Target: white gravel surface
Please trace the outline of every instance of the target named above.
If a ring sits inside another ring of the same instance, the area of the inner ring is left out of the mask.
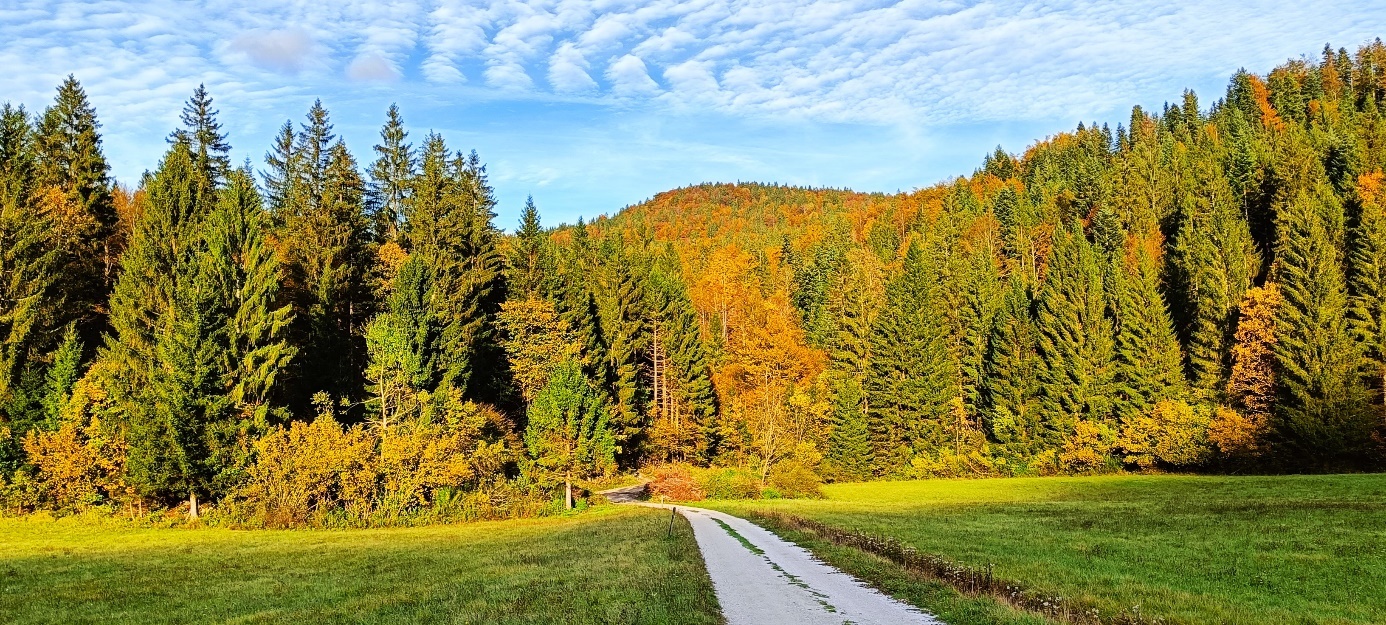
[[[743,519],[712,510],[679,506],[645,503],[649,507],[676,508],[691,524],[728,625],[841,625],[848,623],[859,625],[943,625],[935,617],[887,596],[844,573],[815,559],[809,552]]]

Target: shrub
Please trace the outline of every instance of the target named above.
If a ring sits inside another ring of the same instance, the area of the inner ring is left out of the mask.
[[[754,499],[760,496],[761,486],[758,478],[748,471],[736,468],[708,469],[700,481],[700,486],[708,498],[719,499]]]
[[[1136,417],[1123,426],[1118,444],[1124,452],[1125,460],[1145,469],[1161,465],[1172,467],[1185,467],[1197,465],[1206,460],[1210,450],[1208,445],[1209,417],[1206,409],[1194,407],[1181,400],[1165,400],[1156,404],[1149,414]]]
[[[1208,428],[1208,439],[1223,455],[1232,458],[1246,458],[1258,455],[1263,449],[1263,441],[1267,430],[1266,415],[1253,413],[1245,414],[1224,406],[1217,406]]]
[[[686,464],[667,464],[650,467],[643,471],[652,479],[647,488],[651,498],[662,498],[674,501],[698,501],[703,499],[707,496],[693,475],[693,468]]]
[[[130,494],[123,480],[125,449],[123,439],[105,432],[99,419],[93,418],[84,424],[77,421],[65,421],[56,432],[33,430],[24,437],[23,446],[35,471],[29,487],[33,489],[35,503],[41,503],[58,510],[77,511],[93,506],[113,502]]]
[[[791,497],[822,497],[821,489],[822,481],[816,473],[802,462],[792,459],[780,463],[775,466],[770,475],[769,482],[771,487],[781,495]]]
[[[1063,470],[1075,473],[1087,473],[1098,472],[1109,468],[1111,460],[1110,454],[1115,444],[1115,434],[1108,425],[1085,420],[1077,420],[1074,431],[1065,444],[1058,456],[1059,465]]]

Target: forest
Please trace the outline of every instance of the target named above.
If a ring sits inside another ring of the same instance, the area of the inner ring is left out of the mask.
[[[133,186],[112,180],[96,112],[76,78],[69,77],[42,111],[8,103],[0,111],[0,506],[10,511],[173,510],[257,526],[363,525],[538,514],[575,503],[573,484],[635,470],[704,476],[702,490],[749,497],[810,494],[819,481],[1160,471],[1265,473],[1374,470],[1386,463],[1386,188],[1386,46],[1379,39],[1352,52],[1331,47],[1260,74],[1238,71],[1220,99],[1205,107],[1191,90],[1156,112],[1136,107],[1121,125],[1083,124],[1011,154],[999,146],[972,174],[906,193],[884,194],[739,183],[687,186],[587,222],[545,227],[532,201],[509,234],[496,223],[496,201],[481,157],[409,128],[392,105],[375,146],[352,154],[319,101],[298,122],[286,121],[261,163],[235,165],[211,95],[201,86],[191,95],[161,161]]]

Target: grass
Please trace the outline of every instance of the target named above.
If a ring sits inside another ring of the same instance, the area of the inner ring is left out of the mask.
[[[1386,476],[1378,475],[1256,477],[1131,476],[981,480],[947,480],[831,485],[824,500],[783,500],[713,503],[709,505],[732,513],[771,510],[815,520],[837,527],[897,538],[909,546],[978,568],[993,563],[996,576],[1021,582],[1028,588],[1101,607],[1103,615],[1134,611],[1173,623],[1264,623],[1337,624],[1386,622]],[[830,562],[949,619],[938,607],[959,597],[940,592],[871,556],[825,543],[803,533],[787,532]],[[1009,622],[1005,613],[955,619],[948,622]]]
[[[668,538],[669,514],[654,510],[602,507],[573,517],[399,529],[290,531],[198,529],[144,529],[80,519],[0,518],[0,622],[9,623],[429,623],[606,623],[715,624],[723,620],[689,526],[681,517]]]

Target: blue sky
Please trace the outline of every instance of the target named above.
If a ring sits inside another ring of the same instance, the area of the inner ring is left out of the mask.
[[[299,120],[315,98],[321,98],[357,159],[367,163],[387,106],[398,102],[415,139],[436,129],[456,148],[479,150],[501,201],[499,226],[511,228],[526,195],[533,194],[548,224],[610,213],[665,189],[706,181],[765,181],[877,191],[908,190],[971,171],[998,143],[1014,153],[1036,139],[1086,122],[1126,121],[1132,103],[1155,108],[1193,87],[1210,105],[1239,66],[1261,72],[1288,58],[1318,54],[1326,42],[1349,48],[1386,33],[1386,0],[1329,3],[1283,0],[1248,2],[1109,1],[1105,2],[985,2],[694,0],[689,2],[604,0],[330,1],[3,0],[0,11],[0,99],[42,109],[65,74],[81,79],[98,109],[115,175],[128,184],[156,164],[183,101],[198,83],[205,83],[216,101],[237,162],[249,158],[259,167],[274,131],[287,119]]]

